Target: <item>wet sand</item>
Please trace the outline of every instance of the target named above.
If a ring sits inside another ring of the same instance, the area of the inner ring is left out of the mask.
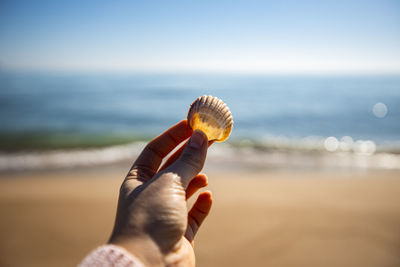
[[[209,171],[209,188],[213,193],[215,202],[211,214],[198,233],[196,242],[197,266],[394,266],[400,266],[400,173],[386,171],[359,173],[343,173],[308,171],[266,171],[250,173],[242,171],[237,173]],[[107,240],[113,226],[119,186],[127,168],[110,168],[0,174],[0,232],[0,266],[75,266],[89,251]]]

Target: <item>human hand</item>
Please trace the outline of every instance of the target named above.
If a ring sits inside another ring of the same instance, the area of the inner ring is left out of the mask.
[[[147,145],[133,165],[121,186],[116,219],[114,229],[108,243],[122,246],[138,258],[147,266],[195,266],[195,257],[193,247],[193,240],[199,227],[209,213],[212,203],[211,193],[207,191],[201,193],[190,211],[187,210],[187,199],[199,189],[207,185],[207,177],[203,174],[199,174],[204,164],[209,143],[204,133],[198,130],[193,133],[185,119],[153,140]],[[163,159],[176,147],[190,136],[189,141],[172,155],[161,168],[159,168]]]

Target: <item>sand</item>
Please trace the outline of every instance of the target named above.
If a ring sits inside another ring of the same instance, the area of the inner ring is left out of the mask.
[[[198,266],[395,266],[400,266],[400,173],[384,171],[349,173],[320,172],[310,171],[266,171],[250,173],[244,171],[235,173],[214,171],[208,172],[210,183],[209,188],[213,193],[215,202],[211,214],[198,233],[195,247]],[[113,226],[119,186],[127,166],[110,168],[0,174],[0,232],[0,266],[75,266],[92,249],[106,242]]]

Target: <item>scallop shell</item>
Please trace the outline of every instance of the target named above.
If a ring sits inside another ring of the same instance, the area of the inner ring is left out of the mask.
[[[197,98],[191,105],[187,117],[189,125],[193,130],[199,129],[205,133],[210,141],[213,140],[220,142],[225,141],[229,136],[232,130],[233,126],[233,122],[232,115],[229,109],[225,103],[221,100],[216,97],[204,95]]]

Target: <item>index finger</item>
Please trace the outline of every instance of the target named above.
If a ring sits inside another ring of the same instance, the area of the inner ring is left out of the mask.
[[[169,154],[172,150],[191,135],[193,131],[189,126],[186,119],[173,126],[163,133],[148,143],[135,162],[131,168],[130,173],[133,171],[141,172],[136,174],[141,176],[139,177],[147,180],[151,179],[157,171],[161,163],[163,158]]]

